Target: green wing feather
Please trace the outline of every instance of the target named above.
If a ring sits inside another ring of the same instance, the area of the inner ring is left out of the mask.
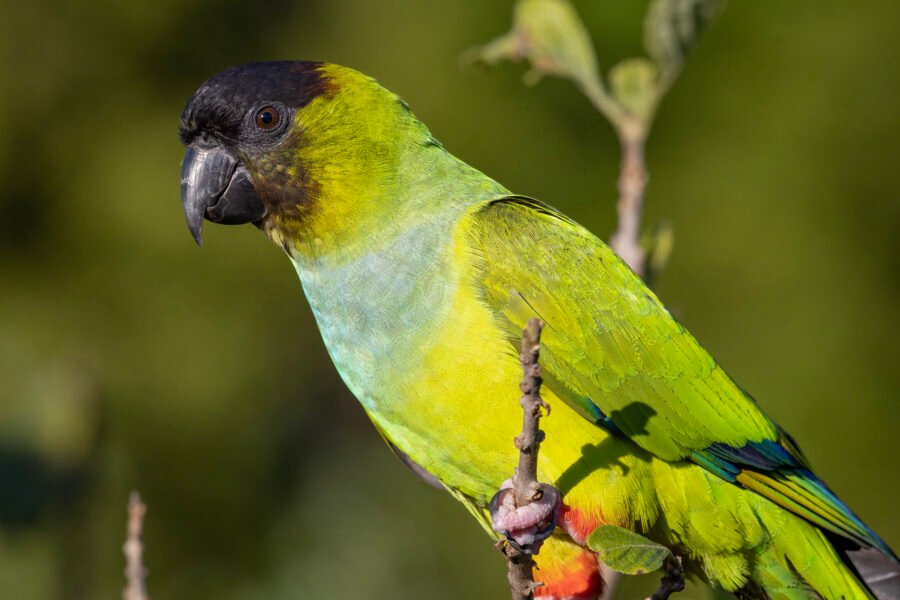
[[[753,399],[740,389],[688,331],[678,323],[640,279],[599,239],[566,217],[538,201],[522,197],[504,197],[482,206],[472,217],[467,246],[476,254],[476,284],[514,345],[528,319],[537,315],[546,324],[541,345],[546,385],[581,414],[600,426],[621,434],[665,461],[690,460],[719,476],[754,491],[820,527],[856,541],[877,547],[892,557],[892,551],[816,478],[793,441],[762,412]]]
[[[561,395],[585,416],[599,422],[610,421],[636,443],[663,459],[678,461],[717,442],[739,447],[751,441],[776,440],[777,428],[745,393],[741,391],[691,335],[670,314],[643,282],[602,242],[586,230],[546,206],[529,199],[510,197],[487,204],[473,219],[470,244],[482,258],[478,275],[485,299],[514,340],[529,317],[538,316],[546,323],[542,357],[550,386],[563,388]]]

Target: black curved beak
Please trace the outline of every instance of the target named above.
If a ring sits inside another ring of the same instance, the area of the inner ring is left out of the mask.
[[[266,216],[266,207],[257,194],[248,171],[236,158],[222,148],[199,148],[189,145],[183,162],[181,188],[183,208],[188,227],[197,245],[201,245],[201,238],[203,219],[222,224],[241,224],[258,222]]]

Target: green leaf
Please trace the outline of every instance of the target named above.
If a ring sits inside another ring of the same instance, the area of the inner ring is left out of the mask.
[[[630,530],[610,525],[602,525],[591,533],[587,540],[588,545],[608,567],[625,574],[634,575],[643,574],[658,570],[663,567],[665,560],[673,555],[669,549],[646,538]]]
[[[702,32],[723,4],[725,0],[653,0],[649,8],[645,21],[645,46],[649,56],[653,58],[666,78],[673,78],[680,70],[685,60],[696,45]]]
[[[651,116],[656,104],[658,94],[657,77],[657,69],[653,63],[646,59],[640,58],[634,58],[622,61],[610,70],[609,75],[610,90],[617,101],[627,112],[647,122]]]
[[[596,58],[588,32],[568,0],[521,0],[516,4],[512,31],[467,54],[466,60],[478,60],[490,65],[506,60],[516,61],[526,59],[530,62],[532,69],[526,77],[526,81],[534,83],[546,74],[571,79],[585,88],[591,89],[601,86]]]

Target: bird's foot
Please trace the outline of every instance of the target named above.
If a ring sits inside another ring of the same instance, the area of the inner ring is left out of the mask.
[[[651,595],[647,600],[668,600],[672,594],[683,591],[685,587],[685,574],[682,562],[681,557],[671,555],[665,559],[664,568],[665,573],[661,580],[658,590]]]
[[[542,483],[537,485],[527,502],[521,506],[517,505],[512,480],[508,479],[502,484],[500,490],[492,499],[489,506],[493,529],[506,537],[507,541],[516,549],[527,554],[533,554],[539,549],[542,542],[550,536],[555,528],[557,515],[561,505],[560,493],[554,486]]]

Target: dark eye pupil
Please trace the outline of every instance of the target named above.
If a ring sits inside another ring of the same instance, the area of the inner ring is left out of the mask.
[[[264,106],[256,112],[255,119],[256,125],[260,128],[266,130],[274,130],[279,125],[281,118],[277,108],[270,106]]]

